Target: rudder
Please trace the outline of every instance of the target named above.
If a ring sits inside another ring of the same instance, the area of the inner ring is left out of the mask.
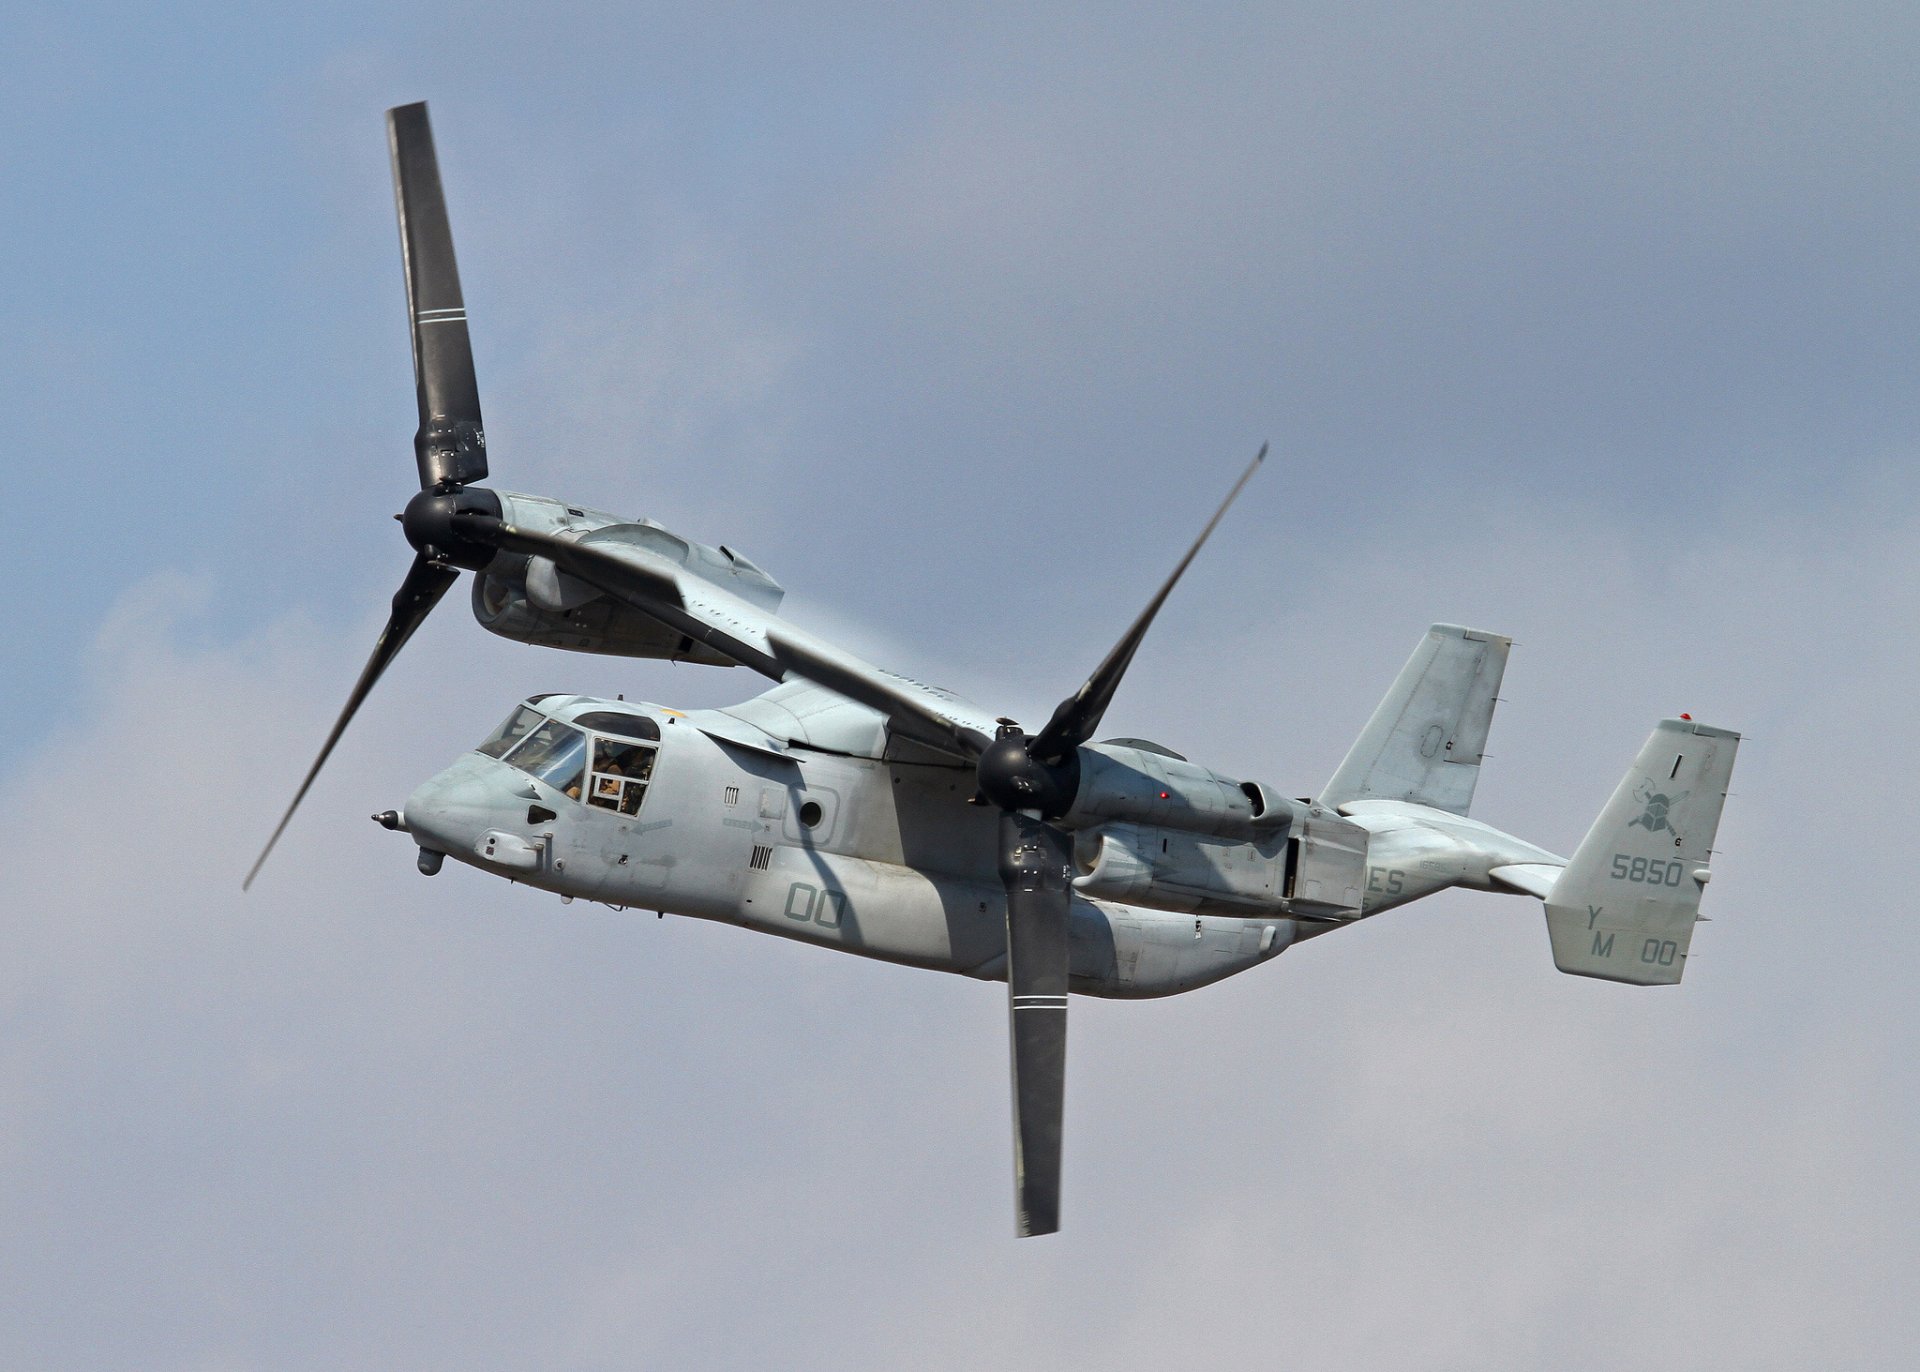
[[[1465,816],[1470,807],[1511,642],[1506,637],[1453,625],[1435,624],[1429,630],[1323,792],[1321,802],[1332,807],[1365,798],[1406,801]]]
[[[1659,724],[1546,898],[1546,914],[1555,963],[1562,972],[1640,985],[1676,984],[1681,980],[1740,735],[1736,732],[1683,719],[1666,719]]]

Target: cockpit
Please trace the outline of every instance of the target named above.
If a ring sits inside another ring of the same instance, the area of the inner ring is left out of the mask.
[[[590,709],[564,720],[535,707],[547,697],[536,697],[521,705],[476,751],[503,761],[579,802],[629,816],[637,814],[653,776],[660,735],[658,723],[648,716],[619,710]]]

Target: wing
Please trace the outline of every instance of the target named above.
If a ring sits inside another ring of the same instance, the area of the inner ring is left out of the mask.
[[[882,713],[895,734],[971,762],[994,736],[995,724],[979,707],[944,689],[886,671],[710,581],[691,574],[669,558],[628,542],[596,539],[591,533],[574,541],[476,515],[461,518],[490,526],[485,531],[502,548],[547,560],[561,571],[635,608],[688,639],[778,682],[802,678]]]

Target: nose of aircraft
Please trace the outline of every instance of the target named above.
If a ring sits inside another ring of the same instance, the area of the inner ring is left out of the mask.
[[[487,834],[524,815],[527,799],[514,795],[514,773],[495,760],[471,753],[417,787],[406,801],[404,811],[405,826],[425,854],[440,853],[473,863]]]

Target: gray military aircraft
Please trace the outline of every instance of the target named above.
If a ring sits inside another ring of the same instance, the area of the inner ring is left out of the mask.
[[[730,923],[877,959],[1008,983],[1018,1233],[1057,1230],[1068,993],[1133,999],[1185,992],[1257,966],[1304,940],[1452,886],[1531,895],[1543,901],[1553,956],[1561,971],[1642,986],[1680,981],[1739,736],[1683,717],[1660,722],[1571,860],[1468,817],[1510,640],[1450,624],[1432,626],[1332,778],[1311,801],[1208,769],[1155,742],[1093,735],[1165,598],[1265,454],[1265,448],[1116,647],[1036,734],[937,687],[877,667],[780,617],[783,588],[738,551],[691,542],[652,521],[480,486],[489,471],[466,318],[426,107],[416,103],[387,115],[417,381],[419,486],[401,520],[416,556],[393,601],[392,614],[332,731],[250,874],[249,886],[366,694],[463,569],[473,572],[472,611],[485,629],[523,642],[583,652],[750,668],[778,684],[737,707],[693,711],[559,693],[528,698],[483,742],[375,820],[413,839],[422,873],[438,873],[445,857],[552,893]]]

